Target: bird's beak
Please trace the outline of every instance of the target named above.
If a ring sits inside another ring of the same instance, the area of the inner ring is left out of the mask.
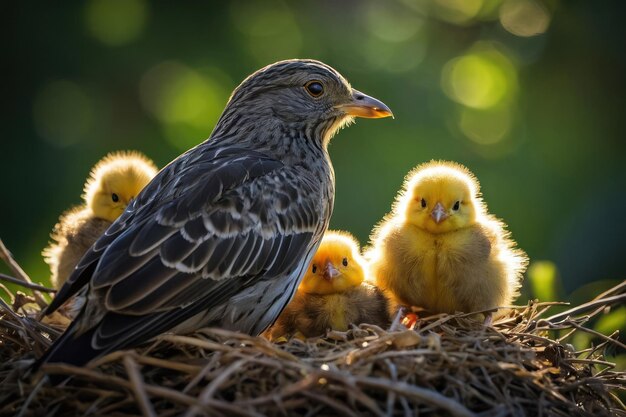
[[[328,261],[323,272],[323,278],[328,281],[332,281],[333,279],[341,274],[341,272],[337,269],[334,266],[330,261]]]
[[[440,202],[437,202],[431,213],[431,216],[437,224],[438,224],[444,220],[448,217],[448,214],[443,206]]]
[[[392,111],[382,102],[374,98],[364,94],[357,90],[353,89],[352,92],[352,99],[347,103],[339,105],[336,107],[346,114],[350,116],[369,118],[376,118],[393,117]]]

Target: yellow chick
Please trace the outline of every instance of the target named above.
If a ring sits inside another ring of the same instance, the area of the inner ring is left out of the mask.
[[[350,233],[335,231],[327,231],[303,278],[294,298],[285,309],[269,332],[270,339],[299,332],[307,338],[325,334],[327,329],[342,331],[348,330],[350,324],[368,323],[383,326],[388,325],[387,301],[383,294],[374,286],[366,282],[366,265],[360,253],[359,246],[355,238]]]
[[[157,169],[153,162],[138,151],[110,153],[98,162],[92,169],[84,187],[83,204],[68,210],[61,215],[51,234],[52,241],[42,252],[45,262],[50,266],[52,283],[57,290],[62,286],[86,251],[97,239],[123,212],[131,201],[157,173]]]
[[[392,210],[375,229],[371,237],[371,247],[365,255],[370,263],[370,270],[378,285],[390,299],[392,312],[400,305],[421,307],[432,313],[472,312],[508,305],[517,297],[521,279],[528,262],[526,254],[516,247],[504,223],[488,213],[486,204],[482,201],[478,179],[465,167],[454,162],[433,161],[418,166],[407,175],[403,189],[397,198]],[[491,315],[487,314],[485,324],[491,323]]]

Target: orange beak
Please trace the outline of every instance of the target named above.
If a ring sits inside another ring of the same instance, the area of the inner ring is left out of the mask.
[[[352,100],[345,104],[339,105],[337,107],[348,115],[357,117],[372,118],[394,117],[392,111],[384,103],[357,90],[353,89],[352,92]]]
[[[341,274],[341,272],[335,268],[333,264],[329,261],[326,264],[322,275],[324,279],[330,282],[331,281],[335,278]]]
[[[439,224],[440,223],[448,217],[448,214],[443,206],[440,202],[437,202],[437,203],[431,212],[431,216],[435,222],[435,223]]]

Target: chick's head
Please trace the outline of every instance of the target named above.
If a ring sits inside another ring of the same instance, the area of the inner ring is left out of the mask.
[[[157,173],[157,169],[153,162],[138,152],[116,152],[109,154],[99,161],[92,169],[85,185],[83,198],[96,217],[113,222],[123,213],[127,206]]]
[[[431,233],[444,233],[468,227],[476,223],[477,218],[483,211],[483,204],[480,197],[479,183],[472,173],[464,166],[456,163],[441,161],[432,161],[414,168],[407,177],[405,184],[405,190],[399,199],[397,209],[404,214],[406,221]]]
[[[312,260],[298,290],[306,293],[323,295],[328,294],[339,293],[358,286],[364,281],[365,275],[364,262],[360,254],[359,246],[355,238],[348,233],[329,231],[325,235],[317,251]]]

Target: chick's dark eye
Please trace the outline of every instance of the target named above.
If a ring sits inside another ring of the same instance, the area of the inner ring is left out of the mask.
[[[348,266],[348,262],[347,258],[343,258],[342,263],[343,266],[346,267]]]
[[[305,86],[305,88],[309,94],[313,97],[318,97],[322,95],[324,91],[324,88],[320,81],[309,81]]]
[[[312,273],[316,274],[314,273],[316,273],[317,269],[316,265],[313,265],[312,268]]]
[[[113,193],[111,197],[113,202],[118,202],[119,200],[119,198],[117,194],[115,193]]]
[[[421,207],[424,208],[427,206],[426,200],[423,197],[421,200]]]
[[[459,210],[460,206],[460,201],[456,201],[453,207],[454,212],[455,211]]]

